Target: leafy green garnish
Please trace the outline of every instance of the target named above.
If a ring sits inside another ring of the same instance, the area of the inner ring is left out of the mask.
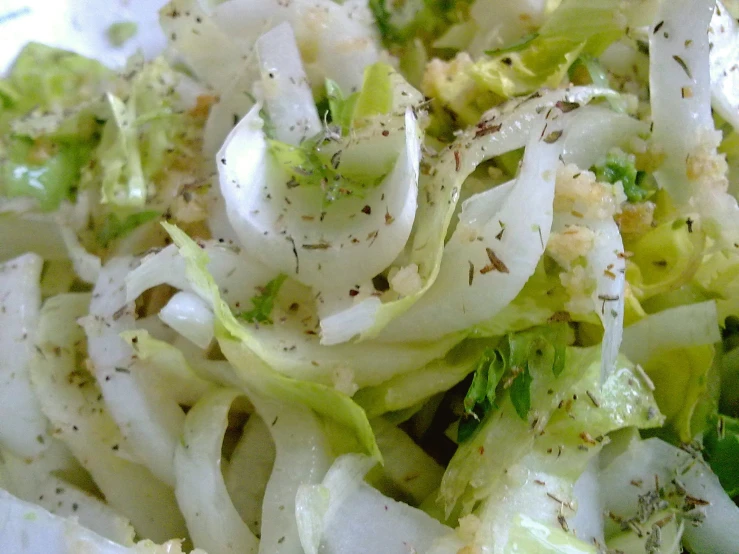
[[[497,349],[487,348],[481,356],[475,369],[472,382],[464,400],[465,417],[460,421],[458,429],[458,441],[462,442],[468,439],[474,432],[487,414],[496,407],[495,400],[497,386],[506,370],[506,360],[503,354]]]
[[[735,497],[739,495],[739,420],[723,415],[719,415],[712,426],[708,429],[704,437],[704,453],[713,471],[717,476],[722,486],[730,497]]]
[[[286,274],[281,274],[268,282],[263,288],[260,294],[253,297],[251,300],[253,306],[251,310],[239,313],[238,317],[251,323],[272,324],[271,315],[276,297],[281,287],[287,278]]]
[[[510,398],[516,412],[521,419],[527,419],[528,413],[531,407],[531,394],[530,389],[533,380],[527,364],[525,365],[519,375],[515,377],[510,387]]]
[[[531,407],[531,395],[530,391],[534,376],[551,371],[556,379],[565,369],[568,328],[566,324],[560,323],[508,335],[507,340],[499,349],[488,348],[484,351],[476,367],[472,381],[464,400],[465,417],[460,421],[458,431],[458,440],[462,442],[470,438],[488,414],[497,409],[496,394],[500,392],[498,385],[503,381],[502,390],[508,389],[511,401],[518,416],[525,420]]]
[[[733,315],[725,317],[724,325],[721,331],[724,351],[727,352],[735,348],[739,347],[739,317]]]
[[[96,237],[99,244],[105,248],[113,241],[126,236],[139,226],[156,219],[162,215],[156,211],[144,211],[131,214],[122,219],[118,215],[111,213],[107,215]]]
[[[327,132],[321,132],[296,146],[271,138],[269,133],[265,131],[269,150],[275,160],[288,173],[287,187],[306,186],[320,188],[324,194],[324,203],[329,204],[343,196],[354,195],[361,195],[361,190],[378,184],[381,179],[352,175],[340,170],[341,150],[328,155],[322,151],[321,147],[337,137],[329,137]],[[364,80],[361,90],[346,97],[337,83],[329,79],[326,80],[326,94],[332,122],[345,135],[361,121],[374,116],[389,113],[392,108],[393,92],[391,77],[394,71],[388,64],[378,62],[367,67],[364,72]],[[268,122],[268,114],[264,114],[263,119]]]
[[[334,81],[330,79],[326,79],[326,91],[330,115],[332,123],[340,128],[344,134],[349,131],[353,117],[354,110],[359,94],[356,92],[346,97],[338,84]]]
[[[365,68],[362,87],[356,100],[356,104],[353,108],[352,123],[364,119],[377,115],[387,114],[392,110],[393,92],[392,83],[390,78],[394,71],[393,68],[386,64],[379,62]]]
[[[651,191],[642,185],[646,176],[644,172],[637,171],[635,164],[635,157],[621,152],[615,151],[609,153],[603,163],[595,165],[591,170],[595,173],[598,180],[614,184],[620,181],[622,185],[627,198],[631,202],[642,202],[650,196]]]

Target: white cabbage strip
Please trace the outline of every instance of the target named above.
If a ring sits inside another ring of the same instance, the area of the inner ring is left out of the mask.
[[[378,384],[395,375],[410,372],[445,354],[460,338],[452,337],[430,344],[380,344],[372,342],[331,346],[322,346],[317,335],[312,332],[316,325],[313,295],[307,289],[287,280],[279,294],[272,315],[275,325],[250,325],[246,327],[254,338],[253,351],[267,364],[279,372],[292,377],[325,383],[333,383],[342,376],[348,376],[352,387]],[[251,298],[274,276],[274,272],[240,250],[213,241],[201,243],[210,260],[208,268],[230,306],[236,310],[249,308]],[[186,291],[193,291],[186,275],[185,262],[172,245],[143,259],[140,266],[127,274],[127,301],[131,302],[147,289],[164,283]]]
[[[321,552],[327,554],[342,554],[348,552],[356,554],[405,554],[409,552],[426,553],[435,541],[450,534],[452,530],[433,519],[424,512],[389,498],[363,482],[363,476],[374,463],[364,457],[350,454],[338,458],[319,487],[309,489],[303,488],[299,494],[301,518],[304,522],[302,537],[313,540],[305,544],[305,552]],[[315,548],[320,543],[320,549]]]
[[[300,404],[289,404],[277,402],[253,394],[249,397],[254,403],[260,416],[266,424],[275,443],[276,455],[271,475],[264,494],[261,529],[260,554],[302,554],[297,524],[295,501],[299,486],[320,483],[330,465],[329,449],[323,434],[321,423],[313,412]]]
[[[687,172],[688,157],[695,151],[702,137],[714,129],[710,109],[709,47],[706,33],[715,3],[711,0],[675,0],[670,2],[662,2],[655,24],[660,26],[657,32],[650,32],[650,95],[652,100],[653,140],[664,148],[667,155],[665,162],[655,176],[660,183],[680,205],[686,203],[693,192]]]
[[[141,361],[145,362],[149,369],[148,382],[181,405],[191,406],[207,393],[217,387],[213,381],[223,384],[233,384],[226,380],[220,378],[207,370],[214,366],[219,367],[223,362],[202,359],[202,351],[197,350],[197,354],[201,355],[199,359],[194,356],[186,357],[181,349],[167,342],[153,338],[145,329],[121,332],[121,337],[127,342]]]
[[[603,380],[614,368],[622,340],[625,303],[625,269],[624,246],[618,226],[612,218],[602,219],[590,218],[586,219],[569,216],[557,216],[555,230],[567,233],[567,227],[571,225],[585,226],[594,233],[592,246],[586,255],[588,274],[595,284],[591,297],[594,309],[604,328],[601,363]]]
[[[244,427],[243,432],[232,454],[224,473],[224,478],[228,493],[235,507],[243,520],[256,535],[260,535],[262,516],[262,505],[266,488],[276,456],[275,446],[268,428],[263,419],[257,414],[252,414]]]
[[[594,233],[593,244],[586,257],[589,275],[596,285],[591,296],[595,310],[604,327],[604,336],[602,346],[602,375],[604,380],[613,368],[618,354],[623,329],[625,273],[624,247],[620,232],[610,213],[604,213],[602,218],[590,217],[586,218],[568,214],[564,215],[556,214],[554,224],[557,230],[562,230],[568,225],[577,225],[586,227]],[[575,114],[566,139],[563,157],[565,163],[573,163],[580,168],[588,168],[603,160],[610,149],[628,144],[629,140],[649,130],[646,124],[628,116],[595,106],[587,106]],[[611,203],[614,207],[618,202],[614,195]]]
[[[214,319],[212,311],[206,303],[195,294],[187,292],[179,292],[173,296],[161,310],[158,315],[162,321],[201,349],[207,349],[214,338]]]
[[[243,51],[209,16],[203,8],[203,3],[198,0],[171,0],[160,12],[160,23],[171,44],[200,79],[209,85],[217,93],[226,90],[243,63]]]
[[[47,438],[46,421],[29,383],[29,364],[33,356],[41,297],[40,278],[43,261],[38,255],[29,253],[4,263],[0,268],[0,348],[2,354],[0,362],[0,444],[21,456],[32,457],[42,451]]]
[[[407,256],[403,261],[405,267],[416,266],[422,285],[419,290],[383,305],[378,310],[374,325],[363,334],[361,338],[370,338],[378,335],[388,323],[405,312],[427,292],[437,278],[444,250],[444,241],[463,183],[479,164],[494,157],[525,146],[542,111],[559,103],[570,108],[584,104],[599,96],[619,96],[611,90],[588,87],[571,87],[520,100],[516,99],[486,113],[482,121],[475,127],[467,131],[451,145],[440,153],[426,182],[422,184],[413,232],[406,248]],[[399,324],[385,331],[379,338],[386,341],[407,340],[404,334],[398,335]]]
[[[491,318],[515,297],[533,272],[544,250],[552,224],[554,187],[559,160],[563,147],[564,122],[568,118],[558,109],[554,108],[534,126],[528,143],[519,175],[498,211],[461,221],[445,248],[439,273],[433,286],[408,312],[389,325],[383,336],[389,340],[433,340]],[[484,123],[494,127],[495,120]]]
[[[380,184],[366,191],[363,198],[353,196],[340,199],[330,206],[324,206],[322,191],[291,186],[288,178],[270,157],[257,105],[239,124],[228,138],[218,156],[221,190],[225,199],[230,221],[245,248],[267,265],[319,290],[337,288],[349,290],[357,284],[366,283],[392,263],[402,250],[410,234],[416,205],[420,151],[420,140],[417,121],[410,110],[406,112],[402,129],[394,131],[404,133],[405,142],[393,168]]]
[[[310,85],[302,65],[300,54],[292,29],[288,23],[282,23],[259,38],[255,45],[261,73],[261,91],[271,122],[274,126],[275,138],[285,143],[297,146],[304,140],[317,134],[322,128]]]
[[[720,0],[716,4],[709,28],[711,92],[713,106],[720,116],[731,124],[735,129],[739,129],[739,72],[736,68],[736,62],[739,51],[739,25]]]
[[[75,323],[78,318],[87,312],[90,299],[89,294],[67,294],[53,297],[46,302],[42,310],[38,334],[40,349],[34,359],[31,372],[32,383],[44,413],[52,423],[56,436],[67,445],[73,454],[88,471],[109,505],[130,520],[139,535],[159,541],[186,536],[186,529],[172,490],[160,481],[145,467],[131,461],[127,443],[102,402],[102,395],[92,377],[76,365],[76,348],[84,339],[84,331]]]
[[[684,540],[690,551],[696,554],[710,554],[720,552],[734,552],[739,541],[739,509],[728,496],[711,470],[698,455],[693,455],[666,443],[657,438],[652,438],[645,441],[634,440],[625,452],[615,458],[602,470],[601,479],[607,510],[624,519],[639,515],[640,497],[648,497],[651,489],[653,495],[657,480],[663,486],[675,489],[674,499],[680,499],[679,491],[701,501],[699,510],[704,517],[699,525],[686,524],[684,532]]]
[[[713,0],[678,0],[661,3],[656,26],[660,25],[659,31],[650,33],[650,92],[653,123],[653,140],[665,150],[666,160],[655,175],[660,185],[668,191],[680,208],[697,212],[701,216],[702,224],[717,241],[719,247],[737,248],[739,241],[739,207],[735,198],[728,193],[727,168],[725,160],[716,150],[722,136],[715,130],[711,112],[711,73],[709,60],[711,47],[707,32],[716,4]],[[723,67],[723,71],[733,71],[733,63],[731,68]]]
[[[161,480],[171,485],[175,483],[173,466],[175,446],[184,422],[184,413],[175,401],[150,385],[146,364],[136,359],[134,352],[119,334],[135,329],[134,304],[125,302],[126,294],[125,277],[136,264],[134,258],[116,258],[106,264],[94,289],[88,315],[82,321],[88,340],[88,351],[94,374],[104,395],[106,404],[137,457]]]
[[[154,544],[149,541],[142,541],[134,546],[125,546],[117,544],[82,526],[73,518],[68,519],[54,515],[34,504],[23,501],[0,489],[0,511],[3,515],[3,524],[0,528],[0,551],[9,553],[52,554],[183,554],[179,540],[175,539],[161,545]],[[189,554],[205,554],[202,550],[196,549]]]
[[[5,463],[0,466],[0,471],[7,479],[7,490],[22,500],[32,502],[54,514],[63,517],[75,517],[83,526],[104,537],[122,545],[133,545],[134,530],[129,521],[101,500],[88,492],[84,491],[60,478],[34,463],[17,457],[4,450],[1,455]]]
[[[221,470],[221,447],[228,424],[228,414],[231,404],[239,395],[238,391],[225,389],[213,392],[203,398],[191,409],[186,418],[182,441],[177,447],[175,458],[176,494],[179,505],[186,519],[189,531],[195,545],[215,554],[256,554],[259,542],[240,516],[229,497]]]
[[[258,37],[272,27],[285,22],[289,23],[294,30],[311,83],[318,87],[327,77],[337,82],[342,89],[348,93],[358,90],[362,84],[364,68],[379,60],[380,54],[379,42],[372,15],[363,1],[351,0],[338,4],[330,0],[293,0],[286,2],[279,0],[231,0],[219,4],[213,10],[212,17],[228,36],[238,43],[244,52],[249,52]]]

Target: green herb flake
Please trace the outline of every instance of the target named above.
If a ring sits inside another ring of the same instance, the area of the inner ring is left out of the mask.
[[[277,295],[281,287],[287,278],[286,274],[281,274],[267,283],[263,288],[260,294],[254,296],[251,300],[253,306],[251,310],[238,314],[238,317],[251,323],[272,324],[271,313],[274,307],[274,303]]]
[[[527,364],[518,376],[513,381],[510,387],[510,398],[516,412],[521,419],[526,420],[531,406],[531,385],[533,380]]]
[[[651,191],[644,186],[646,179],[646,173],[638,171],[635,166],[635,159],[633,155],[629,155],[622,152],[615,151],[608,154],[604,162],[591,168],[599,181],[614,184],[621,181],[626,196],[629,201],[633,203],[644,201],[651,195]]]

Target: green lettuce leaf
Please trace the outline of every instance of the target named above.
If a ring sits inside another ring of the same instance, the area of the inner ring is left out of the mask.
[[[649,428],[659,426],[663,420],[646,383],[639,379],[633,364],[621,356],[615,369],[601,386],[600,362],[596,357],[574,360],[585,352],[581,349],[571,347],[568,352],[570,358],[562,375],[573,368],[573,363],[588,365],[577,382],[567,389],[541,430],[537,431],[538,420],[534,419],[534,429],[520,430],[521,436],[508,438],[504,449],[521,447],[526,434],[537,436],[519,453],[520,459],[510,459],[511,465],[495,469],[496,478],[486,490],[487,496],[479,495],[483,506],[475,512],[482,521],[475,542],[495,552],[530,552],[569,551],[562,541],[570,527],[568,523],[575,510],[594,510],[588,503],[588,485],[578,492],[575,483],[587,472],[595,472],[593,463],[604,445],[608,443],[607,434],[622,428]],[[538,529],[539,544],[530,542],[531,538],[520,526],[522,519],[529,523],[528,530]],[[577,530],[577,537],[590,542],[590,537],[581,533],[590,531],[585,524]],[[505,425],[498,415],[490,420],[490,428]],[[600,516],[596,513],[579,518],[581,522]],[[557,533],[548,527],[555,521],[560,524]],[[544,415],[543,406],[538,405],[537,417]],[[478,450],[478,457],[486,455],[487,447],[482,451]],[[531,370],[535,379],[542,370]],[[503,454],[495,453],[501,459]]]
[[[469,13],[469,8],[474,0],[369,0],[369,7],[375,17],[376,23],[384,44],[388,49],[397,46],[405,46],[416,39],[428,45],[443,35],[448,28],[465,20]]]
[[[0,112],[0,133],[7,131],[7,126],[11,119],[27,114],[34,109],[57,112],[90,100],[102,94],[104,87],[114,74],[99,62],[67,51],[32,42],[27,44],[17,57],[7,77],[0,81],[0,105],[4,108]]]
[[[415,410],[416,406],[438,393],[448,390],[461,381],[478,367],[482,355],[497,345],[498,339],[470,339],[462,342],[443,357],[433,361],[418,369],[392,378],[379,385],[360,389],[353,398],[367,413],[370,419],[389,412],[398,412],[408,409]]]
[[[661,411],[666,417],[666,426],[682,443],[688,443],[707,426],[707,415],[714,412],[717,407],[716,388],[715,379],[719,376],[712,370],[715,351],[713,345],[705,345],[656,352],[643,366],[645,371],[654,384],[655,388],[654,394]]]
[[[392,159],[388,158],[381,163],[357,165],[349,163],[346,148],[356,136],[349,138],[349,144],[325,130],[303,141],[297,146],[272,138],[267,139],[269,151],[273,158],[287,173],[289,189],[299,186],[319,188],[324,192],[324,205],[346,196],[363,196],[363,190],[378,185],[382,179],[392,168]],[[390,115],[401,89],[395,70],[387,64],[378,62],[365,68],[362,89],[346,97],[338,84],[331,80],[326,81],[326,92],[332,124],[347,138],[351,131],[355,135],[361,128],[365,128],[360,138],[381,134],[386,123],[382,120],[379,127],[372,124],[373,117]]]
[[[64,140],[42,139],[35,140],[24,136],[13,136],[7,142],[7,158],[0,160],[0,183],[2,183],[2,194],[10,198],[21,196],[35,198],[41,210],[50,211],[56,210],[62,201],[72,197],[77,188],[83,167],[88,163],[92,152],[92,145],[82,140]]]
[[[330,387],[315,383],[302,381],[283,376],[265,364],[255,353],[260,347],[248,330],[239,323],[222,297],[217,285],[207,270],[208,256],[189,236],[174,225],[163,223],[186,262],[187,277],[196,293],[212,305],[216,319],[216,337],[226,358],[232,363],[245,387],[265,396],[278,398],[283,401],[303,403],[321,416],[343,427],[349,434],[353,435],[366,452],[379,460],[381,456],[365,412],[348,396]]]
[[[110,84],[114,74],[98,62],[73,53],[35,43],[29,43],[18,56],[7,77],[0,81],[0,154],[0,172],[1,194],[10,197],[26,196],[37,199],[41,211],[54,211],[63,200],[74,196],[84,167],[89,161],[97,140],[100,124],[96,122],[96,106],[106,85]]]
[[[543,87],[557,88],[575,61],[582,55],[598,56],[612,43],[625,35],[626,21],[623,3],[617,0],[564,0],[553,12],[538,32],[510,48],[487,52],[487,56],[473,62],[468,56],[463,56],[448,64],[437,62],[430,64],[424,79],[424,92],[429,96],[436,98],[438,103],[457,114],[466,124],[475,123],[483,112],[505,99],[532,93]]]
[[[638,238],[624,241],[625,249],[634,254],[627,261],[627,280],[638,300],[643,301],[655,296],[676,290],[690,281],[698,270],[702,262],[706,238],[704,233],[693,226],[693,222],[688,218],[679,218],[659,225]]]
[[[341,128],[343,134],[347,133],[351,126],[355,107],[359,94],[355,93],[345,96],[338,83],[328,78],[325,84],[331,122]]]
[[[354,123],[373,116],[387,114],[391,111],[393,104],[393,84],[391,79],[394,69],[390,66],[381,62],[378,62],[367,67],[364,72],[364,80],[353,110],[352,121]]]
[[[704,454],[711,468],[718,478],[722,486],[729,496],[733,498],[739,496],[739,419],[718,415],[711,426],[707,430],[704,436]]]
[[[530,409],[525,420],[521,418],[507,389],[505,376],[496,399],[499,409],[488,414],[475,434],[458,448],[448,467],[441,485],[440,499],[444,501],[448,514],[461,509],[463,514],[500,488],[506,477],[506,468],[520,461],[535,449],[546,461],[546,471],[574,483],[585,468],[589,459],[602,447],[602,437],[614,430],[628,426],[647,428],[659,426],[664,420],[646,383],[639,379],[633,364],[623,357],[619,357],[616,367],[601,388],[600,347],[566,349],[564,368],[557,376],[553,370],[558,365],[556,353],[539,347],[543,337],[533,333],[522,334],[521,343],[528,341],[528,351],[535,354],[528,363],[531,380],[529,389]]]
[[[142,207],[157,190],[157,186],[163,175],[175,161],[184,156],[193,158],[190,142],[199,134],[202,123],[193,115],[183,110],[175,87],[181,77],[163,59],[159,58],[150,62],[130,68],[128,84],[120,94],[107,93],[107,118],[95,156],[95,168],[89,177],[95,184],[99,183],[102,191],[102,203],[111,205],[113,209]]]
[[[107,214],[96,235],[97,242],[104,248],[114,241],[130,234],[138,227],[154,220],[163,215],[157,211],[149,210],[130,214],[124,217],[120,217],[114,213]]]

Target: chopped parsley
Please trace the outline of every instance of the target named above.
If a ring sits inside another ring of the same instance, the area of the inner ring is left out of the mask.
[[[260,293],[251,299],[252,306],[251,310],[239,313],[238,317],[251,323],[272,324],[271,314],[273,310],[276,297],[281,287],[287,278],[286,274],[281,274],[267,283],[262,289]]]

